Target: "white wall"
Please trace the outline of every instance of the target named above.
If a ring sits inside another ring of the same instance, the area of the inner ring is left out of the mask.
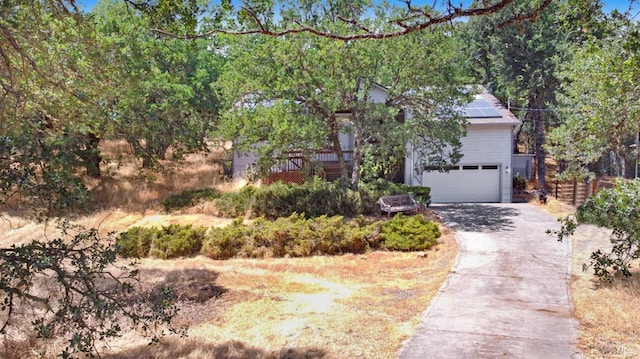
[[[512,161],[513,169],[512,173],[514,177],[517,173],[522,177],[527,179],[531,179],[533,172],[533,163],[536,155],[530,154],[512,154]]]
[[[376,85],[375,84],[369,92],[369,95],[371,99],[371,102],[376,104],[385,103],[386,101],[387,95],[386,90],[385,90],[379,86]]]
[[[512,143],[512,125],[486,125],[478,126],[470,125],[467,129],[467,135],[461,139],[463,157],[458,164],[463,165],[479,165],[483,164],[498,165],[501,170],[500,177],[500,201],[504,203],[511,203],[512,181],[512,165],[511,161]],[[414,170],[416,152],[409,148],[408,155],[405,161],[405,184],[418,186],[423,185],[422,180],[422,175],[416,175]]]
[[[232,167],[232,179],[245,179],[247,176],[247,172],[252,165],[258,161],[258,157],[255,153],[251,151],[245,152],[240,152],[236,150],[233,150]],[[256,148],[260,144],[256,144],[251,147]]]

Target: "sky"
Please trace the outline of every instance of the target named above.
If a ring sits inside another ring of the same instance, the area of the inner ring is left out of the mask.
[[[605,12],[609,12],[614,9],[617,9],[622,12],[626,11],[629,7],[630,1],[628,0],[605,0],[601,1],[605,4],[604,8]],[[76,2],[80,7],[82,9],[87,11],[91,10],[98,0],[76,0]],[[432,4],[434,0],[414,0],[413,3],[417,5],[421,3],[427,3]],[[457,0],[462,3],[466,4],[471,2],[471,0]],[[634,4],[634,9],[637,10],[640,8],[640,4]],[[392,0],[387,0],[391,3],[395,2]],[[458,1],[454,1],[455,4]]]

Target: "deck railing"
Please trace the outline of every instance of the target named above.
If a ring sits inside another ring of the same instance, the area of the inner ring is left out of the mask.
[[[285,153],[286,158],[278,165],[274,165],[271,169],[271,173],[277,173],[295,171],[300,171],[305,167],[308,160],[301,151],[290,151]],[[316,151],[314,154],[316,158],[312,160],[323,168],[334,167],[338,167],[338,157],[334,152],[328,151]],[[353,151],[343,151],[343,156],[347,164],[351,164],[353,160]]]

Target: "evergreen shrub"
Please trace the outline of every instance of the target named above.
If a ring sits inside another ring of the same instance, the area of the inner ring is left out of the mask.
[[[206,232],[206,227],[200,227],[194,228],[190,225],[184,226],[172,224],[168,226],[164,226],[158,230],[157,238],[153,241],[148,255],[155,258],[166,259],[181,257],[195,256],[200,252]]]
[[[308,218],[323,216],[343,216],[349,218],[353,218],[359,215],[374,215],[378,213],[379,207],[378,201],[380,197],[390,195],[412,193],[423,203],[429,203],[429,187],[412,187],[380,179],[370,183],[363,183],[357,191],[343,188],[339,182],[329,182],[319,179],[307,182],[302,185],[279,182],[260,188],[249,186],[243,188],[238,192],[223,193],[213,201],[217,209],[217,215],[228,218],[233,218],[246,215],[248,210],[253,217],[262,217],[272,220],[282,217],[287,217],[295,213],[303,214]]]
[[[120,234],[116,241],[116,243],[118,250],[118,254],[127,258],[139,258],[148,256],[151,247],[151,243],[157,239],[158,232],[156,228],[134,227]]]
[[[391,250],[407,251],[426,250],[432,248],[436,243],[441,234],[436,223],[426,220],[423,215],[405,216],[400,214],[393,217],[393,219],[383,223],[381,227],[381,233],[385,248]]]
[[[341,216],[323,216],[307,219],[304,215],[295,213],[288,217],[282,217],[272,222],[262,218],[255,220],[251,225],[245,226],[238,220],[223,228],[213,228],[203,243],[201,254],[214,259],[226,259],[234,257],[252,258],[275,257],[301,257],[315,255],[331,255],[347,253],[363,253],[369,248],[376,248],[380,244],[379,233],[379,222],[368,221],[363,218],[348,222]]]
[[[200,252],[206,233],[206,228],[202,227],[193,228],[191,225],[184,226],[172,224],[159,229],[157,228],[134,227],[127,231],[120,234],[116,241],[118,248],[118,254],[124,257],[152,257],[164,259],[196,255]]]
[[[257,190],[255,187],[250,186],[246,186],[237,192],[230,192],[222,194],[220,197],[214,200],[214,204],[217,210],[217,215],[222,217],[233,218],[244,216],[249,211],[250,211],[253,205],[255,194]]]

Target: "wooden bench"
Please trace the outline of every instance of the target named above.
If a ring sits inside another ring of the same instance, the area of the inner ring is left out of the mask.
[[[417,213],[420,206],[411,194],[407,194],[403,195],[399,195],[385,196],[379,199],[380,208],[381,212],[386,212],[389,219],[391,213],[403,212],[407,212],[409,211]]]

